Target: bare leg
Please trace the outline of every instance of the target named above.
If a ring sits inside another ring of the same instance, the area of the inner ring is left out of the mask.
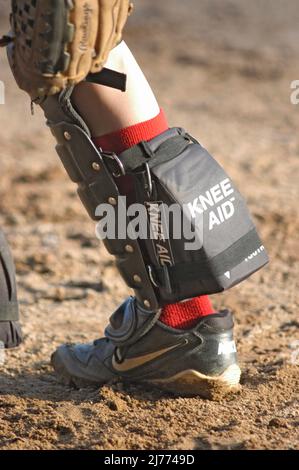
[[[111,51],[106,67],[127,74],[127,90],[123,92],[105,86],[84,82],[75,87],[73,95],[73,101],[79,112],[89,127],[93,136],[99,136],[113,132],[150,119],[158,115],[160,110],[155,97],[144,75],[132,54],[123,40],[116,48]]]

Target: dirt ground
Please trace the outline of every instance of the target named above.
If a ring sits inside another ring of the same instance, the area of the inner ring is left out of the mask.
[[[172,125],[184,126],[198,138],[225,167],[246,197],[271,258],[269,266],[232,290],[213,297],[215,307],[228,307],[235,313],[242,377],[242,391],[239,395],[213,402],[200,399],[175,398],[139,385],[124,386],[119,383],[96,390],[75,390],[58,384],[49,364],[50,353],[61,343],[67,341],[88,341],[101,335],[110,313],[128,293],[105,250],[94,234],[95,226],[89,219],[77,198],[74,185],[69,182],[54,151],[54,141],[45,127],[39,109],[31,118],[29,99],[12,82],[3,51],[0,60],[0,80],[4,81],[6,104],[0,106],[0,222],[11,244],[15,258],[25,342],[20,349],[7,353],[5,362],[0,371],[0,449],[299,449],[298,381],[299,342],[298,295],[299,226],[298,207],[299,106],[290,103],[290,82],[299,78],[298,54],[299,32],[299,15],[298,0],[168,0],[158,1],[136,0],[136,9],[126,33],[126,39],[142,65]],[[1,0],[0,34],[6,31],[5,11],[9,2]]]

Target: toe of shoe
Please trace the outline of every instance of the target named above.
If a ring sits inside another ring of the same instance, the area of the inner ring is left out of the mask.
[[[67,365],[67,360],[66,360],[69,354],[68,347],[67,345],[62,345],[51,355],[51,359],[50,361],[53,368],[60,382],[61,382],[66,385],[71,385],[73,384],[72,375],[68,369]]]

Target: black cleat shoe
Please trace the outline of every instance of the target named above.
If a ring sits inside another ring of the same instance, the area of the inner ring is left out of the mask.
[[[75,345],[66,344],[58,348],[51,358],[52,364],[60,380],[66,384],[81,387],[93,385],[99,386],[116,379],[125,381],[149,383],[181,396],[200,396],[213,399],[239,389],[240,371],[237,361],[236,347],[233,337],[233,323],[232,314],[227,310],[201,318],[194,328],[187,330],[179,330],[168,327],[157,320],[157,314],[150,314],[142,309],[133,298],[128,298],[110,318],[110,323],[105,332],[105,337],[89,344]]]

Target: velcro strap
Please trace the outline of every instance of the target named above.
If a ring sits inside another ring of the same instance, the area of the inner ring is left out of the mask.
[[[155,281],[162,287],[166,288],[168,291],[172,291],[176,286],[182,283],[192,282],[195,278],[197,279],[208,280],[219,276],[225,273],[226,271],[231,270],[239,264],[246,258],[246,254],[249,254],[257,249],[260,244],[260,240],[255,228],[254,228],[242,237],[225,250],[214,257],[210,259],[204,259],[201,261],[194,262],[178,263],[172,266],[157,267],[153,268]]]
[[[118,157],[122,164],[126,173],[132,173],[137,170],[142,168],[145,163],[147,163],[150,169],[157,165],[171,160],[179,156],[192,142],[188,134],[182,134],[173,136],[164,141],[155,151],[152,150],[149,144],[145,141],[140,142],[139,144],[119,154]],[[113,162],[107,160],[107,165],[113,167]],[[105,156],[105,151],[103,151],[103,156]]]
[[[122,91],[126,91],[126,87],[127,75],[107,68],[103,68],[100,72],[96,73],[91,73],[87,76],[86,81],[106,86],[117,89]]]
[[[150,312],[143,309],[137,302],[135,298],[131,297],[126,300],[123,303],[112,315],[109,323],[105,330],[105,336],[111,340],[116,346],[128,346],[135,343],[149,331],[157,321],[160,314],[160,310]]]

